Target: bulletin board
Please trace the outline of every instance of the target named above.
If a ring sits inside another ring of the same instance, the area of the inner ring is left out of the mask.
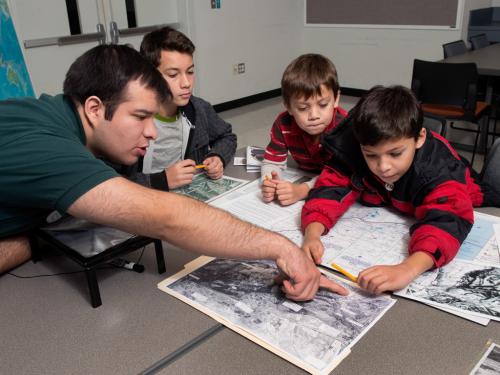
[[[463,6],[463,0],[305,0],[305,26],[353,27],[398,28],[423,28],[450,29],[455,30],[460,28]]]

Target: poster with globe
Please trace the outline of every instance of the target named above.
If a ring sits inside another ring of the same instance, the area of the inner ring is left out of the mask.
[[[28,96],[34,96],[33,90],[27,69],[24,60],[23,55],[17,37],[12,19],[8,7],[7,0],[0,0],[0,100],[13,97]]]

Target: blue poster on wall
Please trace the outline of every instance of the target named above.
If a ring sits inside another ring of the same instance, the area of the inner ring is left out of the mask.
[[[7,0],[0,0],[0,99],[4,99],[13,97],[30,96],[34,96],[34,94],[30,79],[18,41],[10,13],[7,4]]]

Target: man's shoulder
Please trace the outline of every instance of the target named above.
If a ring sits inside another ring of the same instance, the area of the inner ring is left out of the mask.
[[[39,98],[29,97],[10,98],[0,101],[0,108],[2,108],[2,113],[19,111],[21,108],[22,110],[20,114],[25,116],[36,111],[43,111],[48,108],[69,108],[70,106],[68,98],[61,94],[57,95],[41,94]]]
[[[3,140],[12,140],[29,134],[40,138],[47,137],[52,135],[58,138],[79,138],[80,142],[84,142],[85,137],[78,113],[70,99],[62,95],[51,96],[51,95],[42,94],[38,99],[34,98],[23,98],[0,101],[0,132]]]

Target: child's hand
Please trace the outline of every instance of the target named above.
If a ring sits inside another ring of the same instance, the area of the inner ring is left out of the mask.
[[[196,170],[194,161],[190,159],[186,159],[177,162],[165,170],[167,178],[169,189],[174,189],[191,183]]]
[[[264,202],[268,203],[273,201],[275,196],[276,190],[276,184],[278,176],[278,175],[274,170],[271,174],[271,178],[268,177],[270,176],[265,176],[261,186],[261,190],[263,199]]]
[[[324,247],[322,243],[320,238],[325,229],[321,223],[313,222],[306,227],[303,242],[302,248],[308,257],[314,261],[314,263],[319,264],[321,263],[324,252]]]
[[[276,188],[276,193],[275,193],[280,204],[284,206],[290,205],[300,200],[305,199],[309,191],[309,186],[303,183],[299,184],[294,184],[288,181],[277,181]]]
[[[219,156],[212,156],[207,158],[203,161],[203,163],[206,168],[206,172],[209,178],[214,179],[220,179],[223,175],[223,163]]]
[[[431,268],[434,264],[432,258],[427,254],[423,252],[415,252],[403,262],[397,265],[387,266],[374,266],[366,269],[359,273],[358,280],[358,284],[364,289],[375,294],[379,294],[385,291],[393,291],[401,289],[405,287],[418,276],[425,271]]]
[[[323,253],[324,255],[324,247],[320,239],[319,238],[315,239],[305,240],[303,244],[302,248],[308,256],[310,258],[317,264],[321,264]]]
[[[403,262],[401,264],[389,266],[374,266],[366,269],[359,273],[358,280],[360,287],[374,294],[380,294],[385,291],[392,291],[401,289],[408,285],[414,278],[413,274]]]

